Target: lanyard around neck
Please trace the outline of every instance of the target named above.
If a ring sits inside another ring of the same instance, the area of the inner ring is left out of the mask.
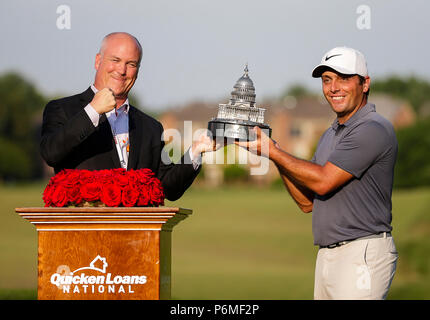
[[[119,144],[119,142],[114,129],[112,127],[112,131],[115,144],[119,158],[120,162],[122,168],[127,169],[127,166],[125,161],[124,158],[121,147]]]
[[[113,121],[112,125],[111,126],[110,125],[113,136],[115,144],[119,158],[121,167],[127,170],[127,165],[125,161],[121,147],[119,143],[119,139],[118,138],[114,127],[116,121]],[[115,111],[116,113],[116,110]]]

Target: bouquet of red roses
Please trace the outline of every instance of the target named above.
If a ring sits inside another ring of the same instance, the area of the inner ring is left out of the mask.
[[[46,207],[51,206],[55,207],[74,206],[94,206],[102,204],[106,206],[113,207],[123,206],[127,207],[138,206],[155,206],[164,205],[164,192],[160,181],[150,169],[143,169],[126,171],[125,169],[119,168],[120,169],[102,170],[94,171],[74,169],[64,169],[51,178],[43,193],[43,199]]]

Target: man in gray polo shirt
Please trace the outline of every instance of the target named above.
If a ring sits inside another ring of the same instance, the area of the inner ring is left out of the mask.
[[[312,161],[298,159],[282,150],[279,146],[256,127],[257,140],[249,143],[241,142],[235,143],[272,160],[278,168],[287,189],[300,208],[305,212],[313,212],[312,219],[314,243],[320,247],[316,261],[314,299],[385,299],[394,276],[398,256],[391,233],[391,199],[394,169],[397,153],[397,142],[394,130],[390,122],[377,113],[373,104],[367,102],[370,85],[366,62],[363,54],[356,50],[344,47],[338,47],[331,50],[324,55],[320,64],[314,68],[312,76],[316,78],[321,77],[323,93],[337,117],[333,123],[321,137]]]

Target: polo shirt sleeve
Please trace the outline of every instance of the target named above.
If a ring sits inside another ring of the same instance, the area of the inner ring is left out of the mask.
[[[384,127],[380,124],[374,121],[373,121],[360,124],[345,135],[339,142],[329,157],[328,161],[358,178],[374,163],[375,163],[386,150],[389,145],[388,135]]]

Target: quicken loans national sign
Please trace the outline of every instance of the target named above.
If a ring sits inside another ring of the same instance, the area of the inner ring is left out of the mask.
[[[66,265],[62,265],[57,268],[57,272],[51,275],[50,280],[51,284],[56,286],[65,293],[76,293],[80,294],[91,293],[134,293],[134,289],[136,285],[144,285],[147,281],[147,277],[144,275],[114,275],[111,273],[106,273],[108,265],[106,259],[98,255],[95,259],[90,262],[89,266],[79,268],[73,271]],[[84,274],[86,270],[98,271],[101,275],[90,275]]]

